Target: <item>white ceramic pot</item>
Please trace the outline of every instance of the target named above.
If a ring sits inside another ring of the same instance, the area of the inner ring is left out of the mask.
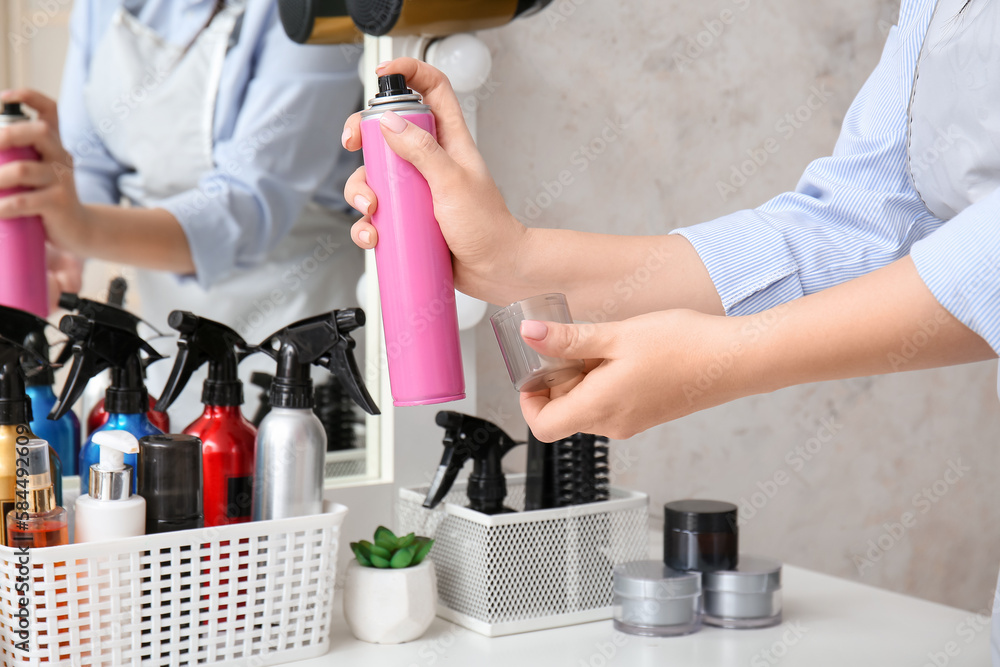
[[[430,625],[436,615],[436,579],[432,562],[427,559],[417,566],[399,569],[384,569],[362,566],[352,558],[347,569],[344,594],[344,614],[348,625],[354,637],[367,642],[382,644],[396,644],[411,641],[421,637]]]

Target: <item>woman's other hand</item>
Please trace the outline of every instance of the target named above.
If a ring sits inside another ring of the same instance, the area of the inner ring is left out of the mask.
[[[671,310],[646,314],[617,322],[594,324],[566,324],[532,321],[522,323],[522,337],[537,352],[554,357],[585,360],[584,373],[571,381],[542,391],[521,393],[520,401],[523,414],[535,437],[550,443],[578,432],[597,434],[623,440],[654,426],[746,395],[740,356],[747,339],[734,319],[686,310]]]

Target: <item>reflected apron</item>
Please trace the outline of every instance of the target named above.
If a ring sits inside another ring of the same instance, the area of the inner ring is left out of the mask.
[[[245,0],[230,1],[187,48],[168,43],[121,6],[93,56],[85,96],[86,107],[95,128],[108,118],[101,136],[111,156],[133,170],[119,179],[120,192],[134,205],[153,208],[163,199],[197,188],[199,177],[215,168],[213,156],[213,119],[223,63],[245,7]],[[260,343],[263,338],[297,319],[356,304],[355,285],[363,270],[363,254],[349,241],[350,216],[309,205],[280,244],[252,269],[238,269],[205,291],[193,279],[162,271],[136,270],[134,274],[141,302],[139,314],[162,333],[175,334],[167,325],[168,314],[175,309],[187,310],[234,327],[250,344]],[[201,413],[201,384],[208,370],[203,366],[171,409],[172,429],[180,431]],[[161,361],[149,367],[149,389],[158,396],[170,372],[172,360]],[[274,362],[258,353],[241,364],[240,376],[246,384],[253,369],[274,373]],[[173,355],[175,348],[173,337],[153,342],[161,353]],[[247,389],[245,413],[251,414],[257,401],[255,391]],[[122,99],[137,99],[140,90],[143,100],[123,113]]]

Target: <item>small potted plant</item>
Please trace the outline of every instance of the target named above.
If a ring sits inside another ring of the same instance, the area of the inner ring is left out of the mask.
[[[358,639],[372,643],[395,644],[411,641],[420,637],[430,625],[436,613],[436,581],[432,562],[426,559],[434,541],[429,538],[416,536],[413,532],[399,538],[382,525],[376,529],[372,542],[364,540],[350,544],[356,558],[349,563],[346,577],[344,596],[344,614],[351,632]]]

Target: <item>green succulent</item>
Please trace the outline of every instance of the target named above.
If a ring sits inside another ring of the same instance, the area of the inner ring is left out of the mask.
[[[376,529],[372,542],[365,540],[351,543],[350,546],[358,562],[363,566],[367,567],[399,569],[418,565],[425,559],[434,543],[433,539],[417,536],[413,532],[398,538],[392,531],[382,525]]]

